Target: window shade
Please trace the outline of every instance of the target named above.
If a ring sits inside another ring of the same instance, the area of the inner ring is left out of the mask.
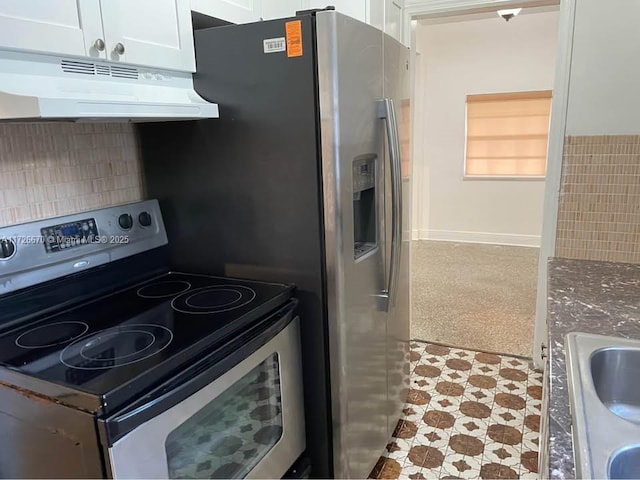
[[[544,176],[546,172],[546,165],[551,97],[551,91],[477,95],[467,95],[467,126],[465,175],[474,176]]]

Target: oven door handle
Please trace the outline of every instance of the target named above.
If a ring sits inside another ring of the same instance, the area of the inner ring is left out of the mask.
[[[121,438],[142,424],[174,406],[223,375],[271,340],[283,330],[293,319],[293,313],[298,303],[297,299],[291,299],[287,304],[250,328],[234,340],[220,347],[192,365],[187,370],[157,387],[137,401],[108,418],[98,420],[100,434],[106,446],[110,447]]]

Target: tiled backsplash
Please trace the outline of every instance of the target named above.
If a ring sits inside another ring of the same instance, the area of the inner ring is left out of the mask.
[[[556,256],[566,258],[634,263],[640,263],[640,135],[608,135],[604,136],[569,136],[565,138],[562,181],[558,217],[556,248]]]
[[[135,127],[126,123],[79,123],[57,122],[53,123],[32,123],[0,124],[0,226],[3,226],[141,200],[143,193],[140,156]]]

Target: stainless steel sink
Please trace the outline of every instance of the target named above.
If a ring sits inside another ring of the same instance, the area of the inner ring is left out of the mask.
[[[600,400],[609,410],[620,417],[640,425],[640,343],[638,349],[615,347],[607,348],[593,353],[591,357],[591,374],[595,389]]]
[[[609,469],[609,478],[620,479],[640,479],[640,446],[633,446],[617,452],[611,457]]]
[[[567,367],[576,469],[576,478],[640,478],[640,341],[620,338],[578,333],[571,333],[566,336]]]

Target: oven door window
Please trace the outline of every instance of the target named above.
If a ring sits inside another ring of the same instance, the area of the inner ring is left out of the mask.
[[[169,477],[177,479],[198,478],[244,478],[274,446],[282,436],[283,431],[279,360],[277,354],[273,354],[170,433],[166,439],[165,446],[168,464]]]

